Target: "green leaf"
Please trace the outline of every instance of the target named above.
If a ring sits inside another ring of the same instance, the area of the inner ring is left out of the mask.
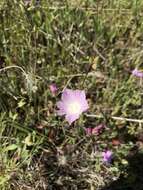
[[[23,99],[22,100],[21,99],[19,103],[18,101],[18,106],[19,108],[23,107],[26,103]]]
[[[5,148],[5,153],[7,151],[11,151],[17,149],[19,147],[15,144],[11,144],[13,145],[10,145]]]

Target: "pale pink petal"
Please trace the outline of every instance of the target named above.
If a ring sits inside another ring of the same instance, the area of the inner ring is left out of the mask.
[[[82,90],[75,90],[75,94],[76,98],[81,98],[79,99],[85,100],[86,98],[85,91],[84,90],[80,91]]]
[[[56,83],[55,85],[54,83],[49,86],[49,87],[52,94],[55,95],[58,89],[56,85]]]
[[[99,132],[97,128],[95,126],[92,130],[92,134],[99,134]]]
[[[75,90],[75,97],[81,104],[82,108],[82,112],[87,110],[89,108],[86,98],[85,91],[84,90],[80,91],[81,90]]]
[[[97,134],[97,135],[101,133],[99,132],[103,132],[102,131],[105,127],[105,125],[103,124],[101,124],[99,125],[94,128],[93,128],[92,132],[93,134]]]
[[[89,110],[89,107],[87,101],[85,101],[84,103],[83,101],[82,108],[82,112],[87,111],[88,108]]]
[[[111,162],[112,156],[112,152],[109,150],[106,151],[102,153],[103,161],[109,163]]]
[[[86,135],[91,135],[92,133],[92,128],[86,128],[85,131],[86,131]]]
[[[70,124],[76,120],[77,119],[78,119],[81,114],[88,109],[88,104],[86,99],[85,92],[80,90],[75,90],[65,89],[62,94],[61,101],[60,100],[57,104],[57,106],[59,109],[57,113],[60,115],[66,115],[66,119],[69,123]]]
[[[112,153],[111,151],[107,151],[106,154],[107,157],[109,157],[113,154]]]
[[[58,101],[60,102],[57,102],[57,106],[59,109],[58,111],[57,109],[57,114],[60,115],[65,115],[66,113],[64,107],[64,105],[62,101]]]
[[[64,106],[63,102],[62,101],[58,101],[60,102],[57,102],[57,106],[59,109]]]
[[[66,119],[69,123],[70,125],[76,120],[79,118],[79,115],[66,115]]]
[[[143,78],[143,72],[138,70],[139,69],[135,69],[132,71],[132,75],[140,78]]]
[[[73,91],[69,89],[65,89],[62,94],[62,98],[61,96],[62,101],[68,101],[72,98],[73,94]]]

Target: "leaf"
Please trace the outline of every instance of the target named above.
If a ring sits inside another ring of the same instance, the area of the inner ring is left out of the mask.
[[[19,103],[18,101],[18,106],[19,108],[23,107],[26,103],[23,99],[22,100],[21,99]]]
[[[34,145],[33,144],[33,142],[31,140],[31,135],[29,135],[25,138],[24,143],[28,146]]]
[[[94,70],[98,69],[97,68],[98,63],[99,61],[99,57],[95,57],[93,61],[92,68]]]
[[[12,144],[10,145],[5,148],[5,153],[7,151],[11,151],[17,149],[19,147],[15,144]]]
[[[9,117],[14,121],[15,121],[18,115],[17,113],[13,114],[10,110],[9,115]]]

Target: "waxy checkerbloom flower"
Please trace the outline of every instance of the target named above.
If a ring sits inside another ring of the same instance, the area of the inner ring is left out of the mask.
[[[107,150],[102,153],[103,161],[107,163],[111,163],[112,157],[112,152],[109,150]]]
[[[65,118],[68,122],[70,124],[72,123],[79,118],[82,113],[83,112],[84,112],[89,108],[88,105],[86,98],[85,91],[83,90],[77,90],[65,89],[62,94],[61,101],[60,100],[57,104],[57,107],[60,109],[57,111],[58,115],[65,115]]]
[[[58,89],[57,88],[56,83],[55,85],[54,83],[49,86],[49,87],[52,94],[55,95]]]
[[[103,124],[99,124],[99,125],[93,128],[87,128],[85,129],[86,133],[86,135],[99,135],[103,130],[106,126]]]
[[[136,69],[135,68],[132,72],[132,75],[140,78],[143,78],[143,72],[140,71]]]

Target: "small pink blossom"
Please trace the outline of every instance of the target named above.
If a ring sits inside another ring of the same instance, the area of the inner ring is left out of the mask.
[[[110,163],[112,159],[112,152],[109,150],[107,150],[102,153],[103,161],[107,163]]]
[[[92,135],[92,128],[88,127],[90,128],[85,128],[86,135]]]
[[[143,72],[140,71],[136,69],[135,68],[132,72],[132,75],[140,78],[143,78]]]
[[[65,89],[62,94],[61,101],[57,102],[57,107],[60,109],[57,111],[58,115],[65,115],[65,118],[68,122],[70,124],[72,123],[79,118],[82,113],[83,112],[84,112],[89,108],[88,105],[86,98],[85,91],[83,90],[75,90]]]
[[[52,94],[55,95],[58,89],[57,88],[56,83],[55,85],[54,83],[49,86],[49,87]]]
[[[101,124],[93,128],[86,128],[85,130],[87,135],[95,135],[93,134],[99,135],[105,127],[105,125],[103,124]]]

